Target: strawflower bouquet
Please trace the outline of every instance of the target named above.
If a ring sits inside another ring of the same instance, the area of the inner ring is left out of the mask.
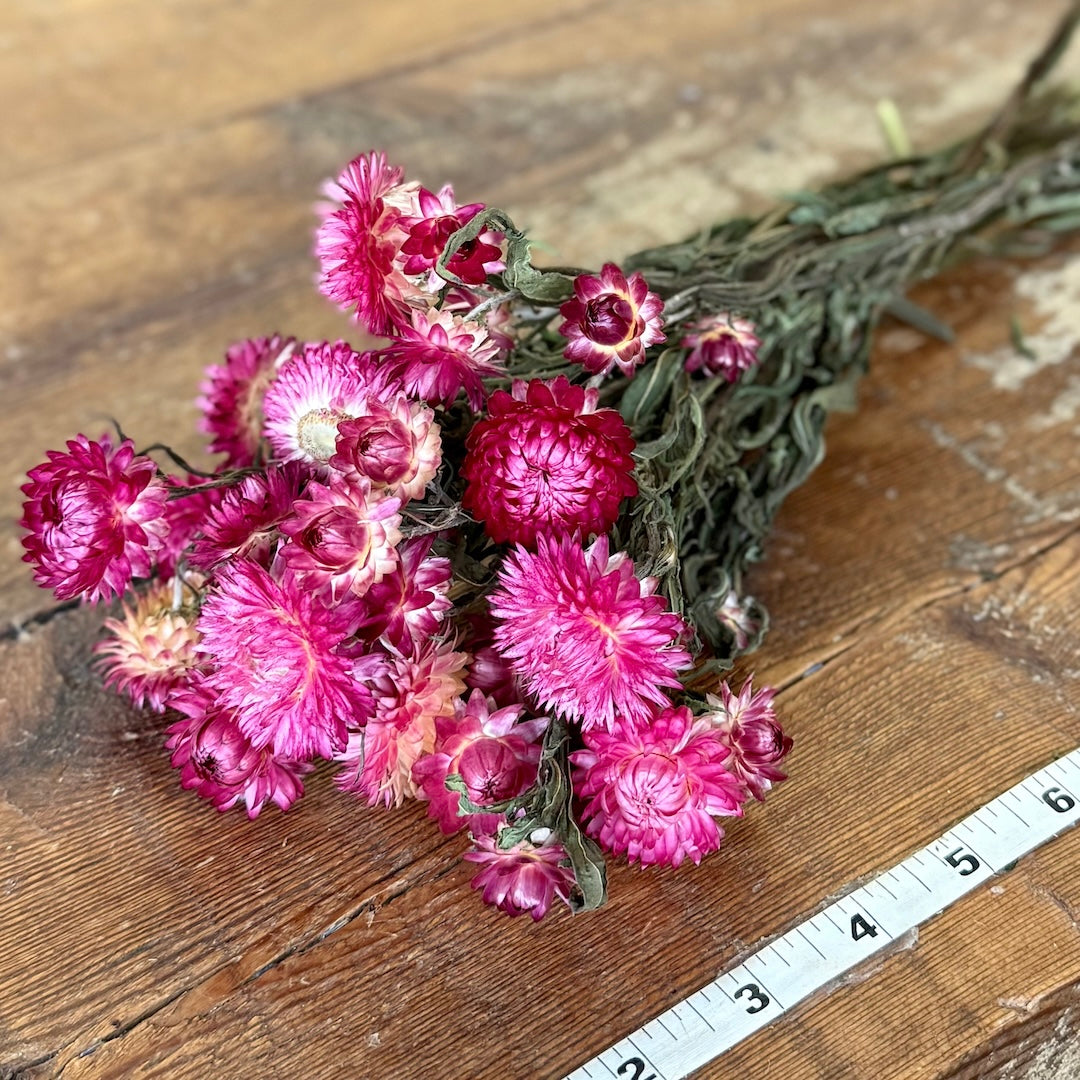
[[[827,412],[850,402],[878,319],[889,310],[931,333],[945,328],[903,298],[907,286],[967,249],[1038,244],[1079,220],[1080,158],[1073,98],[1034,92],[1072,30],[1073,11],[997,119],[979,136],[931,156],[902,160],[790,202],[762,218],[727,221],[690,240],[590,270],[534,267],[528,239],[503,212],[412,181],[380,151],[358,155],[325,190],[315,242],[322,292],[385,343],[361,352],[343,341],[303,341],[278,333],[237,342],[206,374],[198,404],[217,468],[201,472],[158,443],[141,451],[121,433],[77,437],[30,472],[23,518],[25,559],[58,599],[113,603],[96,655],[105,683],[157,714],[180,784],[222,811],[241,806],[255,819],[269,802],[288,810],[319,760],[334,762],[337,787],[373,806],[419,799],[443,833],[466,832],[474,886],[499,910],[541,918],[557,898],[578,911],[606,899],[605,853],[647,866],[698,862],[722,843],[723,826],[782,779],[791,742],[775,715],[771,689],[717,679],[767,631],[767,613],[743,588],[779,505],[820,460]]]

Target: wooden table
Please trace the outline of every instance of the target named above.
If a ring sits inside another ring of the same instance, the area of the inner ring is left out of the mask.
[[[32,585],[14,529],[21,473],[77,431],[99,434],[112,414],[142,443],[162,436],[197,454],[192,401],[199,372],[234,339],[277,329],[310,338],[354,332],[312,289],[311,206],[320,181],[356,152],[378,145],[432,186],[452,179],[460,196],[506,207],[567,262],[593,265],[879,158],[876,100],[895,99],[917,146],[928,147],[982,122],[1056,19],[1061,1],[729,0],[386,3],[186,0],[11,0],[0,8],[0,373],[3,543],[0,564],[0,1075],[7,1077],[557,1077],[707,981],[755,943],[798,922],[830,895],[891,864],[1080,739],[1080,360],[1080,262],[1064,253],[1025,266],[979,263],[921,290],[918,299],[959,331],[949,348],[895,324],[883,330],[857,415],[831,422],[827,461],[785,508],[752,588],[773,609],[775,629],[754,660],[758,678],[781,687],[779,707],[796,741],[789,782],[732,828],[720,853],[678,873],[613,868],[610,905],[592,916],[510,921],[484,908],[469,888],[459,838],[442,838],[416,804],[388,814],[340,796],[323,770],[294,812],[220,816],[179,788],[162,749],[162,724],[103,692],[89,661],[101,612],[58,606]],[[916,940],[737,1048],[701,1074],[716,1078],[1076,1077],[1080,1054],[1069,1042],[1080,1022],[1080,829],[1053,842],[926,925]],[[1037,357],[1027,360],[1009,344],[1014,314]]]

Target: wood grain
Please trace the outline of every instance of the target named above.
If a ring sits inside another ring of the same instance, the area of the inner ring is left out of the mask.
[[[161,721],[134,713],[101,689],[89,659],[99,611],[59,608],[32,587],[10,524],[0,547],[0,666],[0,1076],[556,1077],[696,988],[756,943],[800,921],[825,899],[889,864],[1080,739],[1080,467],[1075,442],[1080,404],[1080,259],[1066,252],[1024,267],[979,262],[921,290],[917,299],[957,329],[955,346],[929,344],[899,325],[883,331],[857,414],[830,423],[827,461],[786,506],[752,588],[774,611],[774,630],[754,662],[759,679],[781,686],[780,708],[797,741],[789,782],[730,830],[724,848],[695,871],[612,870],[611,905],[593,916],[522,925],[487,912],[471,893],[457,838],[442,838],[415,805],[387,815],[341,797],[324,771],[290,814],[217,815],[178,789],[161,749]],[[20,103],[0,133],[0,391],[8,408],[0,439],[11,482],[0,491],[0,517],[18,516],[17,478],[50,446],[115,414],[142,441],[166,432],[183,452],[199,452],[190,402],[199,372],[232,339],[277,328],[305,336],[350,334],[350,327],[311,290],[310,206],[321,178],[358,150],[382,144],[415,175],[506,207],[569,261],[594,264],[878,157],[874,101],[894,97],[920,146],[977,124],[1018,72],[1063,5],[915,1],[884,11],[867,0],[768,0],[753,7],[724,2],[393,5],[88,1],[10,5],[0,12],[0,97]],[[702,1070],[703,1077],[1032,1077],[1067,1058],[1080,972],[1080,834],[1070,833],[960,902],[883,960]],[[1039,356],[1025,369],[1008,343],[1015,314]]]

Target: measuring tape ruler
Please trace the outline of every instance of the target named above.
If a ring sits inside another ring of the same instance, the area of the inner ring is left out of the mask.
[[[985,881],[1080,820],[1080,747],[1018,783],[964,819],[927,846],[761,948],[722,975],[571,1073],[567,1080],[680,1080],[781,1016],[809,996],[937,914]]]

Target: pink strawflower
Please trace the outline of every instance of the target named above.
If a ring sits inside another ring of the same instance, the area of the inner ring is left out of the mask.
[[[425,643],[433,638],[453,604],[448,595],[451,581],[451,564],[447,558],[430,555],[433,536],[417,536],[404,541],[397,548],[398,561],[393,571],[371,586],[365,597],[364,616],[356,631],[357,638],[370,643],[378,642],[387,649],[403,656],[417,654]]]
[[[370,804],[398,805],[407,797],[416,797],[418,788],[412,776],[413,766],[422,755],[431,753],[435,743],[436,723],[440,718],[454,716],[457,699],[464,689],[463,672],[469,658],[467,654],[453,651],[451,642],[430,642],[417,657],[387,656],[385,664],[370,675],[363,669],[370,666],[370,657],[360,662],[365,684],[374,695],[374,709],[362,732],[351,731],[347,748],[336,757],[345,766],[335,779],[342,789],[364,795]]]
[[[164,544],[167,489],[150,457],[136,455],[132,441],[126,439],[116,448],[107,434],[94,443],[81,434],[66,444],[67,452],[47,451],[48,461],[31,469],[21,490],[27,497],[19,525],[30,533],[21,540],[26,551],[22,560],[33,564],[35,582],[52,590],[59,601],[80,597],[92,602],[120,594],[134,578],[149,576],[154,558]]]
[[[474,833],[494,832],[501,818],[498,814],[458,815],[459,794],[448,789],[445,782],[448,775],[459,774],[466,785],[469,800],[479,805],[491,804],[517,796],[535,782],[541,750],[540,739],[550,720],[545,717],[519,722],[525,706],[517,704],[492,711],[492,704],[480,690],[473,690],[467,700],[459,697],[454,717],[437,719],[434,751],[414,762],[413,779],[429,802],[428,813],[446,834],[454,833],[467,821]]]
[[[679,345],[690,350],[684,365],[687,372],[698,372],[710,376],[722,376],[729,382],[735,382],[743,371],[750,370],[758,361],[758,352],[761,342],[755,333],[755,325],[748,320],[725,313],[703,317],[687,326],[689,333],[681,338]]]
[[[203,528],[213,509],[221,503],[227,489],[223,487],[206,487],[207,478],[190,475],[186,477],[166,476],[166,483],[169,489],[169,497],[165,506],[164,517],[166,529],[163,544],[157,555],[157,569],[159,577],[168,578],[174,575],[180,562],[185,559],[196,538],[201,535]]]
[[[725,681],[720,684],[720,696],[709,694],[705,698],[714,710],[703,717],[710,722],[721,740],[732,751],[726,767],[744,783],[757,800],[762,801],[774,783],[787,779],[779,764],[792,748],[793,740],[784,733],[773,708],[774,689],[766,688],[753,693],[752,678],[748,678],[737,696]]]
[[[620,414],[612,409],[597,409],[599,391],[571,385],[564,375],[550,382],[514,380],[512,394],[497,389],[488,401],[488,417],[474,424],[466,440],[467,451],[461,471],[467,483],[462,505],[484,524],[486,533],[498,542],[514,542],[532,548],[540,534],[557,537],[578,532],[584,535],[606,533],[616,522],[623,499],[637,495],[638,487],[632,476],[634,439]]]
[[[450,236],[474,218],[485,207],[481,202],[459,206],[455,202],[452,186],[447,184],[436,195],[422,186],[418,193],[419,212],[416,216],[402,219],[401,225],[409,234],[401,246],[403,272],[409,275],[428,275],[427,287],[432,291],[440,290],[446,283],[434,270]],[[500,234],[488,231],[461,246],[447,262],[447,269],[468,285],[480,285],[485,283],[489,274],[497,273],[505,268],[501,260]]]
[[[222,706],[217,693],[197,674],[191,685],[177,693],[171,703],[186,718],[169,726],[166,748],[172,751],[170,764],[181,771],[181,786],[210,801],[222,813],[242,801],[250,819],[256,818],[265,804],[270,800],[286,811],[303,793],[302,776],[311,770],[311,765],[293,758],[277,757],[266,747],[256,749],[243,732],[234,715]]]
[[[586,370],[595,375],[607,374],[616,364],[626,376],[631,376],[637,366],[644,362],[646,348],[666,340],[661,328],[663,303],[657,294],[650,292],[643,276],[635,271],[628,280],[615,264],[606,263],[598,276],[582,274],[575,279],[574,288],[575,296],[560,307],[564,321],[558,331],[569,340],[563,354],[569,359],[581,363]]]
[[[295,348],[295,340],[275,334],[269,337],[246,339],[231,346],[226,352],[224,365],[210,365],[200,386],[201,395],[196,403],[203,413],[199,426],[200,430],[212,436],[209,451],[226,455],[222,468],[237,468],[249,466],[255,461],[262,437],[262,398],[275,373],[275,365],[286,360]]]
[[[489,338],[503,353],[510,353],[516,346],[516,340],[512,332],[515,325],[513,310],[509,303],[504,303],[494,308],[489,308],[480,316]],[[450,286],[443,295],[441,310],[464,316],[489,299],[487,295],[459,286]]]
[[[723,601],[714,612],[716,620],[731,633],[735,650],[741,651],[746,649],[751,639],[760,629],[760,622],[752,613],[753,597],[740,598],[734,590],[730,590]]]
[[[317,594],[332,604],[349,592],[361,597],[374,584],[393,571],[399,561],[396,546],[400,540],[400,500],[372,490],[367,478],[358,477],[351,483],[338,475],[332,475],[327,486],[311,480],[302,498],[293,503],[293,514],[281,522],[281,532],[290,539],[279,550],[279,555],[292,573],[299,588]]]
[[[427,485],[435,476],[441,461],[441,434],[432,409],[401,394],[387,404],[371,399],[365,402],[364,414],[338,422],[335,453],[329,459],[330,466],[348,476],[365,476],[374,488],[382,488],[404,500],[421,498]]]
[[[574,791],[587,802],[582,813],[587,832],[606,850],[643,864],[678,865],[688,856],[696,865],[706,853],[717,849],[724,834],[714,819],[715,814],[740,816],[747,789],[726,767],[729,749],[707,720],[696,721],[687,707],[670,707],[657,711],[649,723],[638,727],[620,723],[612,731],[594,730],[585,735],[586,749],[572,753]]]
[[[123,619],[107,618],[103,624],[112,636],[95,644],[94,651],[101,659],[99,666],[104,675],[104,685],[128,696],[136,707],[148,706],[155,712],[163,712],[176,691],[184,686],[200,659],[196,650],[199,637],[194,624],[194,611],[190,605],[196,594],[195,590],[170,580],[152,582],[145,591],[136,594],[134,604],[124,602],[122,609]],[[201,585],[201,577],[194,575],[192,584],[197,588]],[[183,606],[173,607],[178,598]]]
[[[234,711],[237,723],[256,749],[271,746],[275,756],[306,760],[315,756],[330,758],[347,744],[347,722],[359,723],[372,712],[372,692],[352,675],[352,661],[338,649],[350,630],[354,615],[348,603],[328,608],[287,576],[279,582],[258,564],[236,559],[217,572],[216,585],[203,603],[197,627],[202,636],[199,649],[212,669],[206,680],[218,692],[222,707]]]
[[[269,567],[279,533],[280,524],[292,513],[293,502],[300,497],[304,482],[304,468],[299,462],[292,462],[281,466],[272,466],[264,472],[246,476],[235,485],[226,489],[217,505],[211,507],[201,527],[201,535],[194,540],[188,559],[192,565],[207,572],[229,558],[242,558]]]
[[[676,673],[693,662],[683,644],[690,632],[680,617],[667,611],[664,599],[655,595],[656,579],[637,579],[632,561],[622,552],[609,556],[608,537],[600,537],[586,550],[576,539],[540,537],[534,554],[519,547],[509,554],[499,575],[499,587],[488,600],[498,623],[494,639],[527,689],[547,709],[581,722],[583,731],[612,727],[617,715],[632,723],[648,722],[653,704],[666,704],[665,688],[680,685]]]
[[[380,401],[388,392],[386,381],[376,368],[373,352],[357,353],[343,341],[307,344],[279,373],[264,397],[265,433],[277,459],[285,461],[299,460],[313,470],[325,474],[329,460],[335,454],[339,422],[367,414],[370,401]]]
[[[475,321],[466,321],[450,312],[433,310],[412,312],[411,324],[397,328],[393,344],[381,352],[390,370],[402,383],[407,394],[434,404],[450,405],[463,388],[472,410],[479,410],[484,400],[483,378],[503,375],[499,347],[490,339],[485,328]]]
[[[335,183],[328,181],[323,190],[332,202],[316,207],[323,218],[316,232],[315,251],[321,266],[320,291],[344,309],[355,305],[357,319],[376,335],[387,335],[397,326],[407,321],[408,304],[424,294],[400,268],[399,252],[408,235],[403,223],[419,211],[417,184],[402,184],[403,170],[389,165],[383,152],[359,156],[347,165]]]
[[[482,867],[472,880],[472,887],[481,890],[484,902],[513,917],[527,912],[536,922],[545,915],[556,897],[568,904],[575,880],[566,852],[550,830],[542,829],[534,832],[531,838],[504,850],[499,847],[495,836],[483,835],[476,838],[473,849],[465,853],[464,858]]]

